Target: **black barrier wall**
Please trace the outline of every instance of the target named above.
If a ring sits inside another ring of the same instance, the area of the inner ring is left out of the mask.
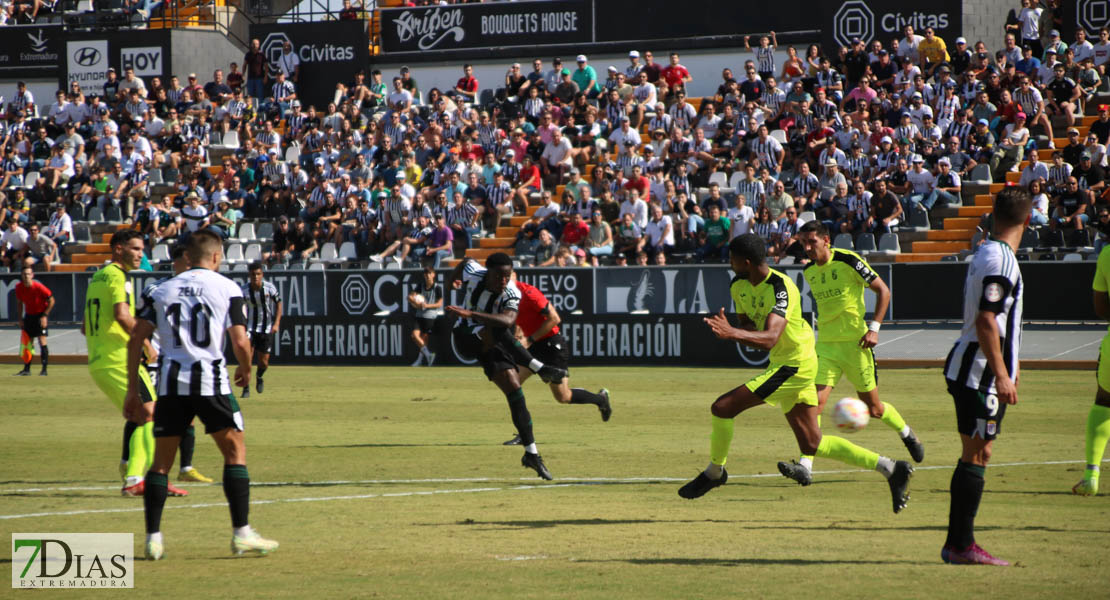
[[[57,76],[63,45],[64,30],[62,25],[5,25],[5,35],[0,36],[0,79],[26,79],[42,77],[48,78]]]
[[[635,312],[668,319],[685,315],[699,315],[732,307],[728,290],[732,274],[725,265],[591,268],[541,268],[519,269],[518,278],[542,290],[564,317],[576,313],[608,319]],[[322,319],[332,323],[363,323],[367,320],[410,311],[406,295],[422,281],[419,270],[376,271],[335,269],[324,271],[269,271],[265,277],[277,286],[288,316]],[[887,320],[960,320],[966,262],[877,264],[872,266],[892,290],[893,298]],[[1025,284],[1024,313],[1028,321],[1096,320],[1091,303],[1090,283],[1094,276],[1095,262],[1023,262],[1021,267]],[[42,273],[35,277],[54,292],[57,300],[52,319],[57,322],[79,322],[84,292],[91,273]],[[20,276],[11,273],[0,275],[0,321],[14,321],[15,299],[14,288]],[[779,269],[797,283],[802,295],[802,312],[811,314],[815,307],[801,267],[790,266]],[[135,272],[135,286],[138,291],[162,274]],[[242,285],[246,273],[229,273],[230,278]],[[461,303],[452,289],[447,295],[447,303]],[[867,293],[868,308],[873,308],[874,295]],[[449,272],[441,270],[439,278],[441,286]]]

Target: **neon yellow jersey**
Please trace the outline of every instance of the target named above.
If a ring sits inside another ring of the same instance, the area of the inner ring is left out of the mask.
[[[1110,251],[1110,245],[1101,249],[1097,262],[1096,273],[1092,285],[1092,290],[1105,293],[1110,291]]]
[[[868,331],[865,321],[866,307],[863,291],[878,277],[868,264],[855,252],[833,248],[829,262],[823,265],[812,262],[806,266],[803,274],[811,289],[816,302],[818,334],[822,342],[857,341]]]
[[[735,277],[730,285],[730,292],[736,307],[737,314],[746,316],[754,322],[758,330],[764,330],[768,315],[773,313],[786,318],[787,324],[776,345],[771,349],[769,358],[771,365],[797,365],[816,360],[815,341],[812,328],[802,315],[800,294],[796,285],[786,275],[771,269],[767,279],[753,287],[748,280]]]
[[[85,334],[88,352],[90,370],[109,368],[126,368],[127,358],[127,346],[130,336],[115,319],[113,306],[124,301],[129,304],[131,316],[135,315],[135,307],[132,283],[123,268],[114,262],[95,272],[88,286],[84,306]]]

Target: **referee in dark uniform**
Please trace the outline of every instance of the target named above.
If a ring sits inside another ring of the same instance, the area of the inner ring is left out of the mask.
[[[249,267],[248,283],[241,289],[248,309],[247,329],[252,349],[251,356],[257,358],[256,391],[261,394],[264,389],[263,375],[268,368],[270,354],[274,337],[279,329],[282,312],[282,302],[276,287],[272,283],[263,280],[263,270],[261,262],[254,262]],[[249,386],[243,388],[241,398],[249,398]]]

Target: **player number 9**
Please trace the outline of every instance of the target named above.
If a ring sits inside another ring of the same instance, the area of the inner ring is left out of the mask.
[[[991,417],[995,416],[997,412],[999,404],[997,396],[993,394],[987,394],[984,399],[985,406],[988,412]]]

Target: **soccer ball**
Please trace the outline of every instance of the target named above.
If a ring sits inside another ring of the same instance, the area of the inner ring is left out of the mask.
[[[854,433],[866,427],[869,421],[870,417],[869,411],[867,405],[859,399],[846,397],[840,400],[836,405],[834,411],[833,418],[839,431],[847,433]]]
[[[410,303],[417,305],[423,305],[426,301],[424,296],[419,293],[413,293],[410,297]]]

